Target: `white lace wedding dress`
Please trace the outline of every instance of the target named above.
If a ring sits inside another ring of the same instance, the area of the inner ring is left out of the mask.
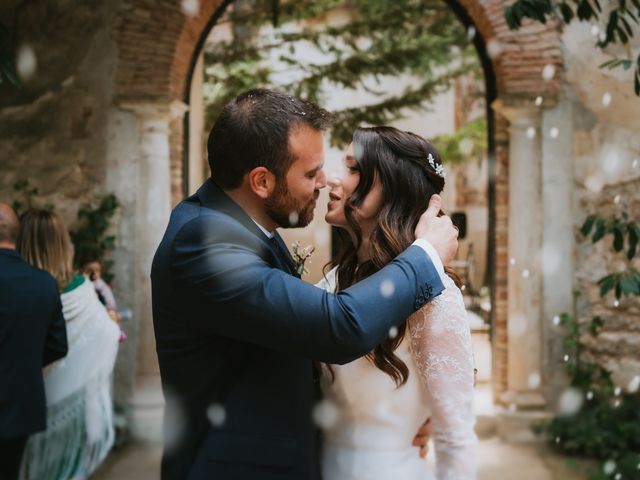
[[[410,317],[405,337],[395,352],[405,363],[410,371],[407,383],[397,389],[391,377],[377,368],[366,358],[360,358],[348,364],[332,366],[335,378],[332,383],[327,368],[323,366],[322,383],[325,403],[338,411],[336,421],[325,429],[322,459],[323,480],[474,480],[476,470],[475,447],[477,440],[474,430],[473,398],[474,369],[470,333],[461,292],[450,278],[446,276],[444,292]],[[425,460],[419,458],[418,449],[411,445],[414,435],[428,416],[431,416],[436,462],[435,475]],[[331,291],[335,291],[335,268],[316,286]]]

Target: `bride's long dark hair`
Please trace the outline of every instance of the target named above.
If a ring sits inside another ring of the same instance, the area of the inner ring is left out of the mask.
[[[344,211],[347,220],[356,237],[356,244],[345,229],[337,229],[339,254],[330,262],[332,266],[338,266],[336,278],[336,290],[342,290],[378,271],[407,248],[415,239],[414,231],[420,217],[427,208],[431,196],[443,191],[445,180],[436,171],[442,164],[439,154],[430,143],[418,135],[387,126],[356,129],[353,136],[354,155],[360,178],[357,187],[345,202]],[[409,373],[407,366],[394,352],[401,343],[406,333],[406,322],[399,327],[397,336],[386,338],[367,356],[374,365],[392,377],[398,387],[406,383]],[[362,241],[362,232],[358,223],[357,208],[361,206],[377,177],[381,183],[383,200],[377,223],[369,239],[370,260],[358,265],[356,253]],[[460,287],[460,280],[450,268],[444,269]]]

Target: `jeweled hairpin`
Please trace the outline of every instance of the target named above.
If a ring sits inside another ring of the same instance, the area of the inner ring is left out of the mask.
[[[437,175],[441,176],[443,178],[447,175],[444,168],[442,164],[436,164],[433,156],[430,152],[428,155],[428,160],[429,164],[433,169]]]

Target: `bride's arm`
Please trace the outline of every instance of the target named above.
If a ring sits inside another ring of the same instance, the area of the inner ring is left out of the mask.
[[[474,429],[475,419],[473,407],[474,368],[470,334],[463,302],[458,289],[451,281],[442,295],[412,315],[408,321],[412,350],[430,406],[436,455],[436,470],[438,480],[468,480],[475,479],[476,473],[475,447],[477,440]]]

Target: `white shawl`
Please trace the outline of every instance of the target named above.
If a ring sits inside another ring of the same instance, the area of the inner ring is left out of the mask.
[[[47,430],[30,437],[24,456],[21,478],[32,480],[39,479],[65,480],[71,478],[87,478],[102,461],[112,446],[114,440],[111,378],[118,347],[119,329],[99,300],[91,282],[87,280],[71,291],[61,295],[69,348],[67,356],[44,369],[44,379],[47,404]]]

